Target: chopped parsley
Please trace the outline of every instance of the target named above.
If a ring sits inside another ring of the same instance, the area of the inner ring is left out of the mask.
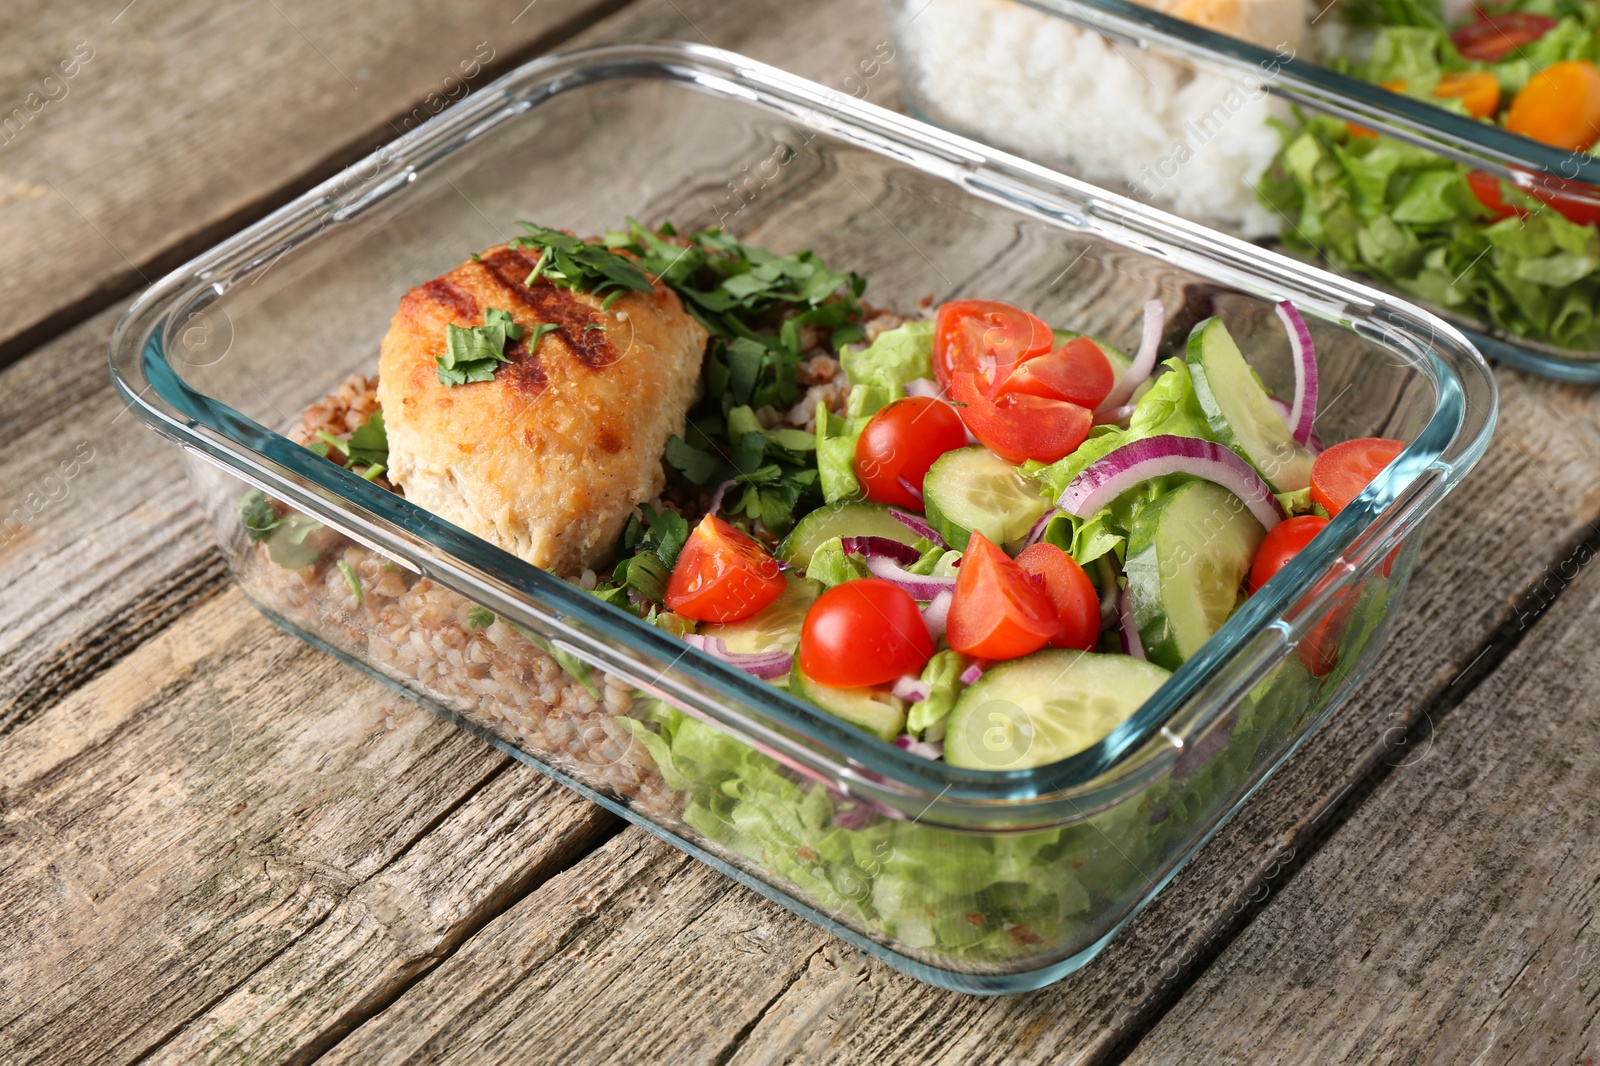
[[[468,610],[467,621],[469,629],[484,629],[493,624],[496,619],[495,613],[487,608],[477,605],[471,605]]]
[[[526,330],[516,324],[509,312],[494,308],[486,310],[484,326],[463,327],[453,324],[447,325],[447,353],[436,359],[438,380],[447,387],[492,380],[498,367],[509,361],[504,353],[506,342],[520,339]],[[541,325],[540,330],[549,331]]]
[[[612,250],[602,243],[589,243],[568,233],[527,222],[518,222],[528,234],[511,239],[508,246],[519,249],[539,251],[539,260],[524,283],[531,287],[541,276],[557,287],[598,295],[615,289],[609,298],[614,299],[626,291],[651,292],[653,287],[650,279],[635,261]]]
[[[864,279],[852,272],[836,273],[810,250],[783,256],[745,245],[716,228],[681,237],[669,223],[652,232],[630,218],[627,229],[606,235],[609,245],[636,255],[643,267],[677,292],[687,308],[712,336],[702,373],[704,398],[693,411],[685,437],[669,441],[666,462],[694,484],[709,487],[729,480],[744,491],[729,495],[723,514],[757,520],[779,537],[792,526],[796,515],[820,502],[814,438],[795,429],[765,429],[754,413],[764,407],[787,411],[802,395],[796,371],[804,356],[800,335],[806,327],[826,331],[837,346],[860,338]]]
[[[624,607],[632,605],[627,592],[631,589],[644,601],[653,605],[663,602],[667,580],[690,531],[687,521],[678,512],[668,509],[658,510],[646,503],[628,520],[619,550],[627,555],[616,566],[609,580],[596,587],[594,594],[609,603]]]
[[[278,514],[273,505],[261,491],[252,489],[241,497],[239,505],[239,515],[249,541],[253,544],[259,543],[269,538],[272,533],[283,524],[283,520]]]
[[[346,438],[339,437],[324,429],[317,432],[318,439],[307,444],[309,450],[353,470],[360,466],[359,475],[370,482],[386,471],[388,448],[385,424],[381,410],[376,412]]]

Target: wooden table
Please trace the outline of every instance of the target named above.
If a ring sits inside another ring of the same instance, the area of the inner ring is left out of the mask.
[[[65,1],[10,11],[0,69],[0,241],[0,655],[0,1063],[772,1061],[1103,1062],[1588,1062],[1597,1038],[1596,824],[1600,789],[1600,654],[1594,651],[1600,584],[1587,573],[1600,531],[1600,394],[1500,371],[1501,428],[1487,459],[1437,517],[1390,652],[1348,708],[1310,742],[1092,966],[1039,994],[980,999],[918,986],[267,624],[232,588],[170,448],[123,411],[105,372],[105,339],[130,298],[149,280],[519,61],[556,46],[641,36],[710,40],[837,86],[887,37],[877,5],[846,0],[527,0],[337,5],[297,0],[223,6],[189,0]],[[897,101],[892,62],[872,98]]]

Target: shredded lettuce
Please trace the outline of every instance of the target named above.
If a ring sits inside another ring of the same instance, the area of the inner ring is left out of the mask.
[[[1279,128],[1284,146],[1257,186],[1260,202],[1283,215],[1282,239],[1289,248],[1304,255],[1320,255],[1339,268],[1359,271],[1415,298],[1537,342],[1577,349],[1600,347],[1600,237],[1593,226],[1576,224],[1507,183],[1500,184],[1501,200],[1528,213],[1496,221],[1467,183],[1468,166],[1390,139],[1355,135],[1344,121],[1317,114]],[[1410,0],[1362,0],[1392,23],[1377,30],[1364,58],[1338,64],[1345,71],[1373,83],[1403,83],[1406,95],[1464,114],[1460,100],[1436,100],[1431,94],[1442,75],[1471,70],[1489,71],[1500,82],[1503,108],[1536,71],[1563,60],[1600,61],[1600,4],[1589,0],[1525,0],[1511,9],[1556,17],[1559,24],[1537,41],[1518,47],[1499,63],[1464,60],[1430,7]]]
[[[861,348],[847,346],[840,354],[842,366],[853,386],[864,385],[902,389],[912,380],[932,378],[932,355],[934,322],[917,320],[879,334],[871,344]]]
[[[816,581],[828,588],[848,581],[871,576],[857,556],[846,555],[842,546],[842,538],[836,537],[822,543],[814,552],[804,576],[809,580]]]
[[[958,677],[969,662],[960,653],[947,649],[935,653],[923,669],[920,679],[931,687],[928,697],[912,704],[908,713],[906,731],[926,741],[940,741],[944,737],[947,719],[963,686]]]
[[[1063,459],[1051,464],[1025,463],[1022,471],[1040,481],[1051,500],[1058,498],[1070,482],[1089,465],[1122,446],[1151,436],[1171,434],[1210,440],[1214,438],[1198,400],[1187,365],[1181,358],[1170,359],[1163,364],[1164,371],[1135,405],[1126,430],[1111,426],[1097,426],[1083,445]],[[1183,474],[1148,480],[1098,512],[1081,519],[1063,514],[1051,519],[1045,530],[1044,538],[1072,555],[1083,566],[1114,551],[1120,560],[1134,516],[1140,508],[1180,483]]]
[[[819,405],[816,411],[816,446],[820,488],[827,503],[862,498],[863,492],[854,471],[854,454],[858,436],[872,416],[889,403],[904,396],[903,389],[898,385],[853,384],[842,415],[831,415],[824,406]]]

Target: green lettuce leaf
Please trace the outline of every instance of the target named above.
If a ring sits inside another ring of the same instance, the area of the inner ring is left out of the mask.
[[[879,334],[871,344],[861,348],[847,346],[840,354],[842,367],[853,386],[866,385],[903,389],[911,380],[933,378],[931,363],[934,327],[934,322],[917,320]]]
[[[906,731],[926,741],[940,741],[944,737],[947,718],[963,686],[959,680],[959,675],[966,667],[968,660],[955,651],[948,649],[935,653],[923,669],[920,679],[931,687],[928,697],[912,704],[908,712]]]

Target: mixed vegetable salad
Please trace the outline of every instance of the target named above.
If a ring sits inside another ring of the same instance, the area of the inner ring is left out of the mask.
[[[1600,192],[1570,180],[1579,172],[1570,162],[1557,173],[1521,176],[1512,182],[1328,116],[1304,117],[1282,131],[1285,146],[1257,187],[1262,204],[1283,214],[1282,238],[1291,249],[1323,255],[1340,268],[1355,269],[1438,307],[1469,315],[1517,336],[1562,348],[1600,348]],[[1352,7],[1346,17],[1371,24],[1356,58],[1337,61],[1333,66],[1373,83],[1566,151],[1573,162],[1593,154],[1600,132],[1600,5],[1596,0],[1524,0],[1475,6],[1468,18],[1450,26],[1437,0],[1373,0]]]
[[[1142,345],[1132,358],[1092,337],[1056,330],[1021,308],[990,300],[960,300],[840,352],[850,391],[842,413],[818,409],[814,453],[823,500],[775,544],[741,515],[721,515],[715,501],[679,549],[661,594],[661,609],[693,625],[684,638],[704,651],[790,691],[855,726],[922,756],[973,769],[1018,769],[1058,761],[1096,743],[1127,717],[1400,452],[1398,440],[1354,440],[1323,450],[1314,428],[1317,374],[1309,330],[1290,303],[1278,305],[1295,354],[1297,388],[1291,403],[1267,393],[1221,320],[1208,318],[1193,330],[1184,355],[1156,365],[1165,319],[1159,301],[1146,306]],[[1314,674],[1331,669],[1338,642],[1320,633],[1301,650]],[[740,485],[736,477],[718,488],[717,502]]]
[[[808,251],[780,257],[712,230],[689,234],[632,225],[572,253],[623,272],[600,253],[612,252],[674,288],[709,332],[701,397],[667,450],[668,488],[628,522],[610,572],[571,579],[598,597],[884,741],[957,767],[1000,770],[1042,765],[1094,745],[1139,706],[1397,455],[1401,442],[1369,438],[1324,446],[1315,429],[1319,379],[1309,331],[1292,305],[1278,305],[1294,357],[1295,391],[1284,400],[1267,392],[1220,319],[1199,323],[1178,355],[1159,361],[1167,321],[1159,301],[1145,305],[1141,341],[1132,357],[1096,338],[1054,329],[1022,308],[991,300],[953,300],[910,319],[865,305],[861,277],[833,271]],[[1078,950],[1148,887],[1172,846],[1241,793],[1256,767],[1329,698],[1330,687],[1307,683],[1359,652],[1385,615],[1384,584],[1331,613],[1290,659],[1147,790],[1068,825],[981,834],[891,818],[793,772],[745,742],[642,692],[611,719],[647,751],[685,824],[823,912],[938,962],[1010,966],[1017,959]],[[317,561],[319,524],[251,492],[239,502],[244,533],[277,568],[298,569]],[[387,441],[381,410],[350,434],[319,432],[307,448],[386,488]],[[591,668],[532,632],[512,627],[601,702]],[[359,606],[363,581],[340,553],[337,566]],[[793,406],[817,389],[826,394],[798,429]],[[474,605],[468,624],[492,633],[495,614]]]

